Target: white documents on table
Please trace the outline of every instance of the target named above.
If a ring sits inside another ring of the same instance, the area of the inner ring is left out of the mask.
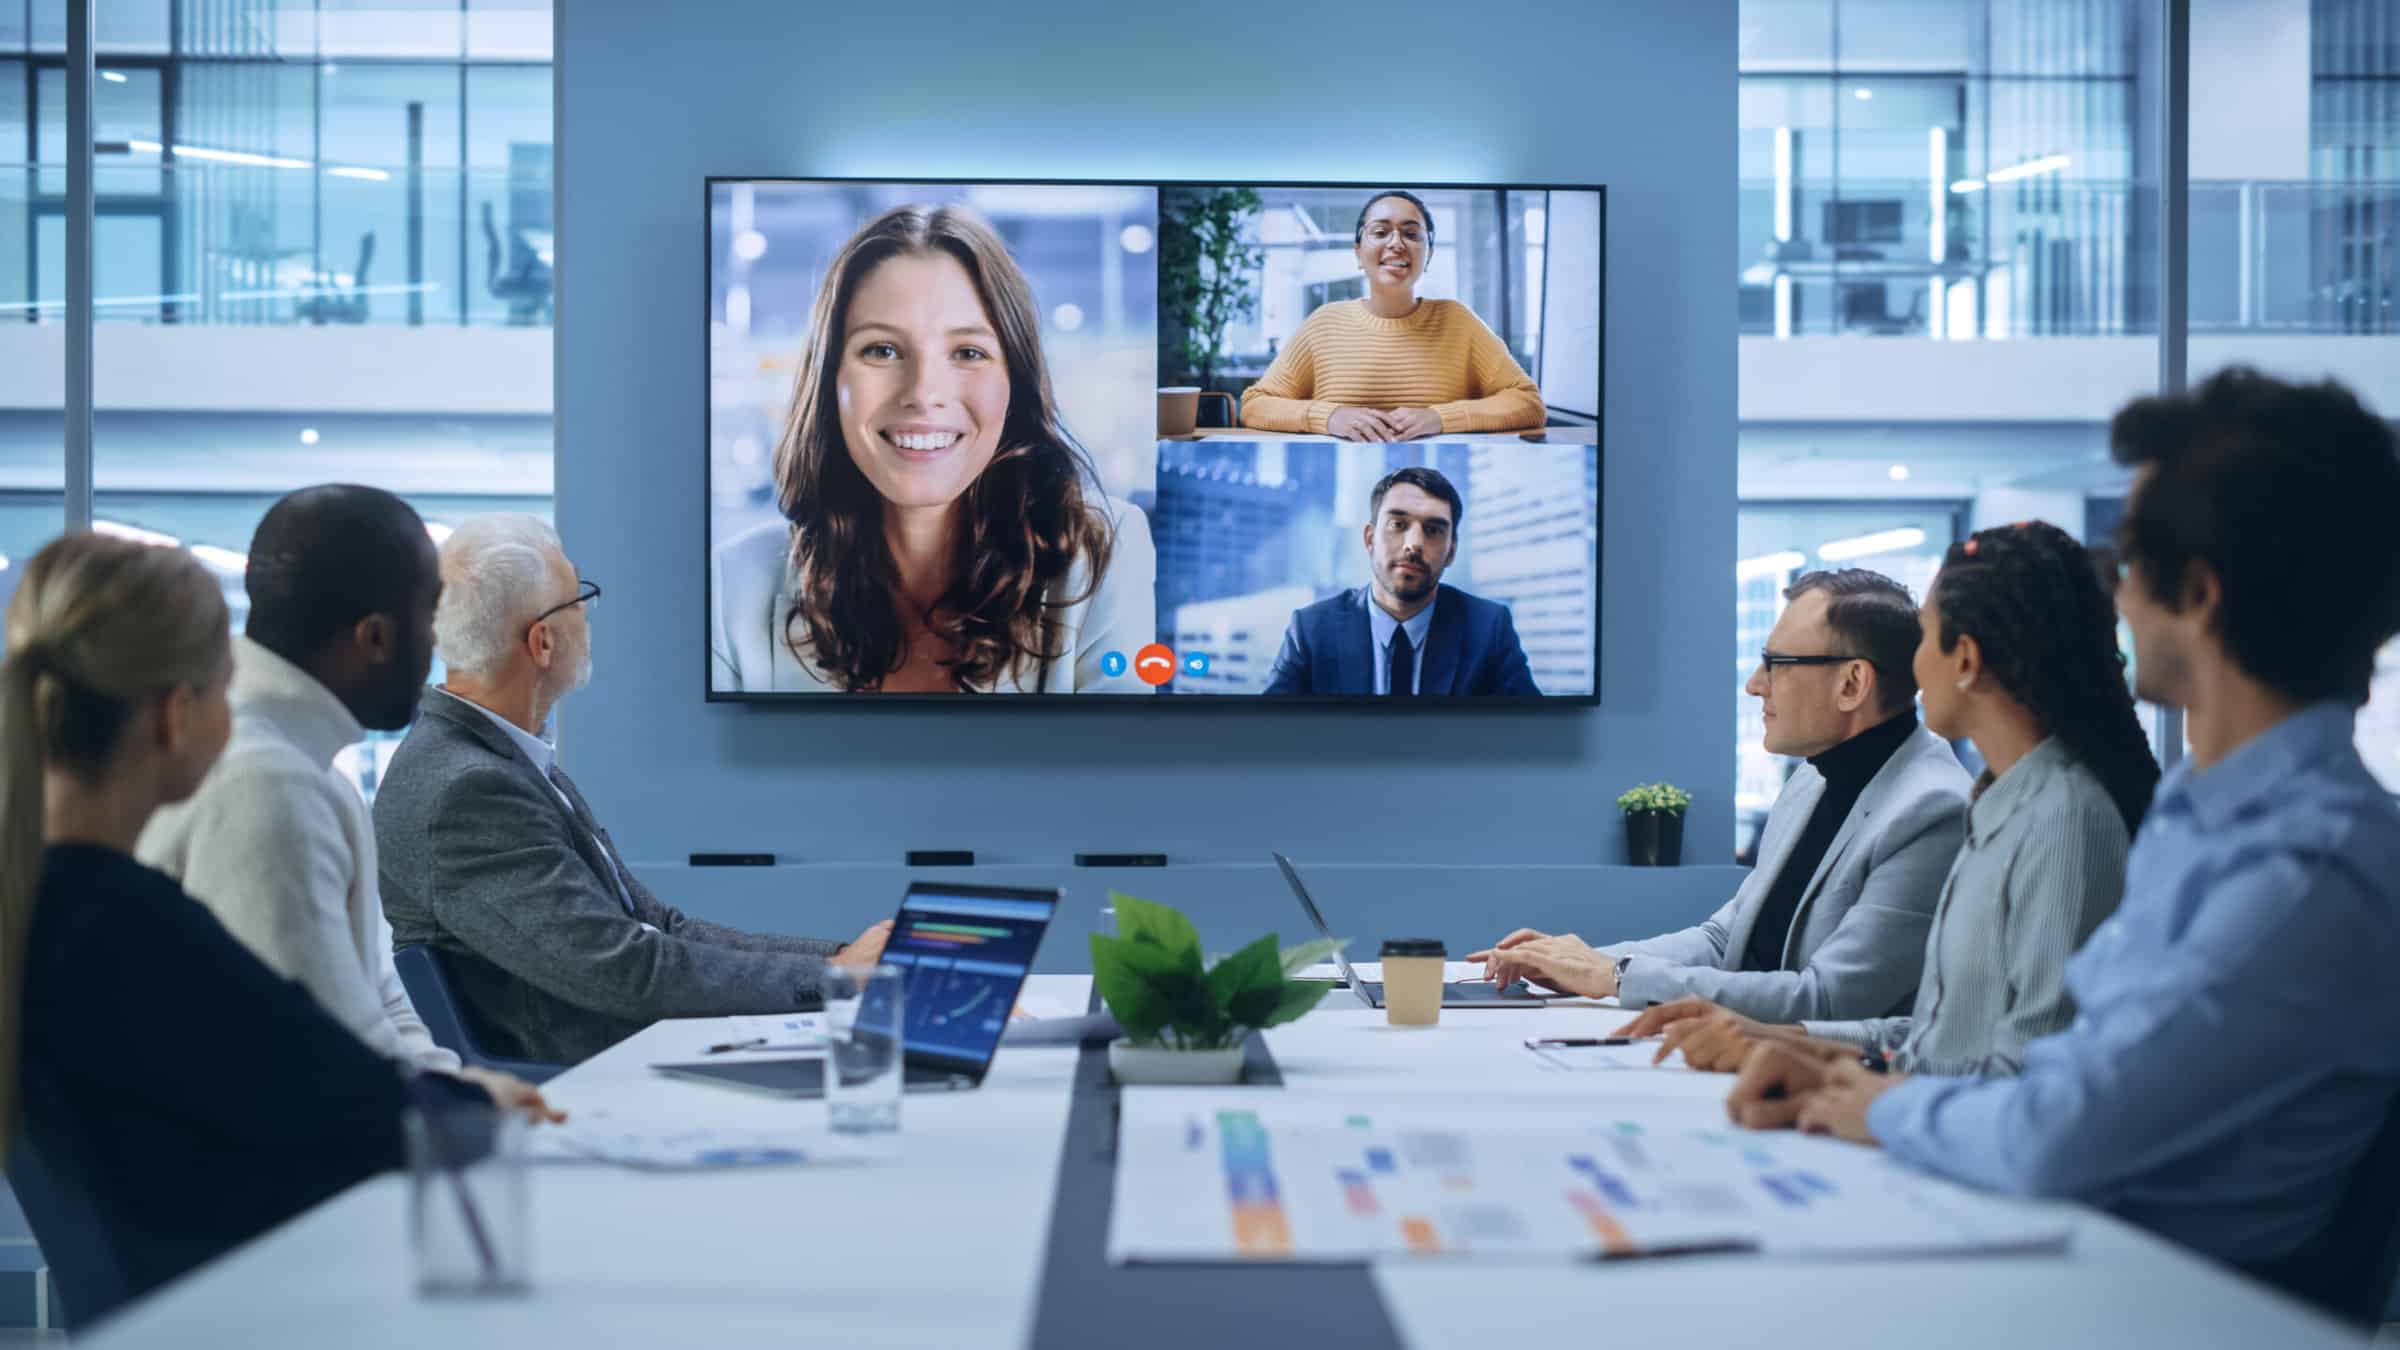
[[[1214,1261],[1354,1262],[1391,1257],[1477,1257],[1559,1261],[1736,1248],[1805,1256],[2061,1250],[2070,1225],[1908,1170],[1876,1151],[1821,1137],[1740,1131],[1694,1103],[1647,1100],[1571,1103],[1539,1098],[1456,1105],[1415,1097],[1290,1096],[1253,1091],[1132,1088],[1122,1094],[1109,1256],[1115,1263]]]

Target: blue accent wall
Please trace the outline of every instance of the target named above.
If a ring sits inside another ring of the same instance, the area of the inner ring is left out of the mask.
[[[1112,3],[829,5],[773,0],[577,0],[558,12],[557,517],[573,560],[609,591],[596,622],[596,680],[561,710],[562,753],[624,850],[672,902],[731,921],[829,932],[892,907],[898,872],[835,865],[897,864],[906,848],[971,848],[987,861],[1046,868],[1081,850],[1156,850],[1189,862],[1261,864],[1269,846],[1328,864],[1381,864],[1376,888],[1459,907],[1461,936],[1517,914],[1505,888],[1461,884],[1459,867],[1507,863],[1589,870],[1573,887],[1600,906],[1624,871],[1614,795],[1635,782],[1668,778],[1694,791],[1686,856],[1710,864],[1729,858],[1735,481],[1735,5],[1502,0],[1478,4]],[[1596,708],[1391,715],[1319,709],[740,706],[703,703],[703,180],[704,174],[1599,182],[1608,185],[1602,705]],[[1692,920],[1732,890],[1727,872],[1642,881],[1632,894],[1689,896],[1642,920]],[[680,866],[690,850],[769,850],[797,864],[735,882]],[[1208,884],[1173,869],[1145,880],[1165,899]],[[1243,891],[1291,919],[1265,878],[1242,869]]]

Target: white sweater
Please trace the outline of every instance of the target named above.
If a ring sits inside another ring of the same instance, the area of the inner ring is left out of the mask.
[[[332,1015],[378,1053],[419,1069],[456,1070],[458,1057],[434,1044],[393,969],[391,931],[382,911],[372,818],[358,790],[331,767],[335,754],[363,738],[364,730],[343,704],[313,677],[249,639],[236,637],[232,688],[233,730],[228,746],[191,800],[156,812],[136,846],[139,860],[174,876],[267,966],[303,985]]]

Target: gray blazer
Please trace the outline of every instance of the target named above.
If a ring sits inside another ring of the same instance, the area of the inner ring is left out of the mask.
[[[826,940],[751,934],[688,917],[660,901],[620,862],[606,831],[584,826],[535,765],[482,711],[438,689],[429,689],[419,718],[396,752],[373,803],[382,899],[395,944],[428,943],[444,953],[455,992],[498,1054],[544,1062],[577,1063],[661,1018],[781,1012],[815,1005],[824,959],[843,945]],[[590,808],[562,773],[558,781],[589,820]]]
[[[1870,781],[1834,838],[1799,901],[1779,971],[1743,972],[1738,967],[1768,892],[1803,831],[1826,783],[1819,772],[1803,763],[1778,796],[1762,833],[1757,867],[1728,903],[1700,925],[1669,935],[1605,949],[1613,956],[1627,957],[1619,995],[1629,1007],[1695,995],[1760,1021],[1784,1023],[1886,1016],[1907,1010],[1918,987],[1932,913],[1963,838],[1970,781],[1949,745],[1920,725]]]

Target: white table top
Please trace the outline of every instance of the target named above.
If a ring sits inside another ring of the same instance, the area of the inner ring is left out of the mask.
[[[531,1345],[671,1344],[709,1350],[755,1345],[1010,1347],[1025,1344],[1037,1301],[1076,1050],[1005,1046],[981,1091],[907,1096],[899,1164],[811,1166],[672,1175],[594,1166],[542,1166],[535,1179],[534,1293],[514,1300],[422,1300],[412,1293],[403,1179],[369,1181],[154,1296],[79,1343],[99,1347],[319,1346],[519,1350]],[[1394,1263],[1373,1273],[1394,1325],[1411,1345],[1618,1343],[1708,1345],[1754,1343],[1771,1324],[1779,1347],[1923,1347],[2131,1344],[2356,1345],[2344,1330],[2287,1300],[2102,1215],[2076,1209],[2076,1235],[2067,1255],[1835,1262],[1737,1256],[1580,1267]],[[1335,995],[1308,1019],[1267,1033],[1288,1091],[1472,1093],[1484,1097],[1635,1094],[1713,1108],[1730,1080],[1687,1070],[1560,1072],[1521,1047],[1524,1037],[1605,1034],[1629,1014],[1592,1006],[1446,1013],[1433,1030],[1397,1030]],[[553,1081],[551,1098],[586,1121],[767,1127],[821,1121],[823,1108],[658,1077],[646,1065],[724,1038],[724,1018],[661,1023]],[[1080,1002],[1088,976],[1035,976],[1029,994]]]
[[[652,1175],[603,1165],[540,1165],[534,1177],[533,1293],[510,1300],[419,1299],[413,1291],[404,1177],[369,1181],[133,1307],[79,1346],[208,1348],[277,1345],[405,1350],[641,1345],[707,1350],[809,1344],[858,1348],[1021,1344],[1033,1314],[1077,1049],[1004,1046],[980,1090],[906,1095],[899,1162]],[[825,1107],[663,1077],[647,1067],[727,1038],[727,1018],[662,1021],[552,1081],[545,1094],[574,1118],[625,1125],[704,1122],[731,1128],[821,1127]],[[1083,1004],[1089,976],[1033,975],[1028,992]]]

